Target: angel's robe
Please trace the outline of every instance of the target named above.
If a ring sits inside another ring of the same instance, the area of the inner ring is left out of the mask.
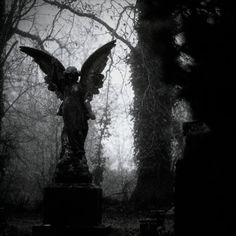
[[[84,92],[78,83],[74,83],[65,87],[64,92],[64,98],[62,110],[62,114],[64,122],[64,125],[62,137],[62,149],[64,149],[63,155],[66,153],[70,153],[74,157],[81,159],[85,152],[84,147],[85,140],[88,132],[88,112],[84,102]]]

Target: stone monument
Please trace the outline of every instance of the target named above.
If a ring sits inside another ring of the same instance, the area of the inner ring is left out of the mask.
[[[101,210],[102,190],[98,187],[92,184],[92,177],[88,167],[84,149],[84,145],[88,130],[88,119],[96,119],[91,107],[90,102],[95,94],[99,94],[99,90],[103,85],[104,79],[104,75],[101,74],[105,67],[111,50],[115,45],[115,41],[111,41],[98,49],[85,61],[80,71],[71,66],[66,69],[60,61],[47,52],[33,48],[23,46],[19,47],[21,51],[32,57],[46,75],[44,79],[47,84],[49,90],[55,92],[57,96],[62,102],[58,110],[57,115],[62,116],[64,124],[63,130],[61,136],[61,150],[60,159],[56,168],[53,184],[45,189],[44,198],[44,209],[43,224],[38,226],[33,226],[33,236],[52,235],[106,235],[108,232],[108,228],[102,225],[102,215]]]

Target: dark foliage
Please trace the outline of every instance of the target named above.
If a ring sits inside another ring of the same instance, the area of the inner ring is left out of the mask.
[[[193,114],[193,119],[207,127],[208,131],[192,134],[187,132],[186,141],[186,146],[183,159],[177,163],[176,184],[176,235],[213,235],[217,234],[228,235],[233,228],[234,196],[233,192],[234,178],[233,162],[235,157],[234,138],[236,126],[234,121],[236,117],[233,110],[235,98],[234,68],[236,48],[235,39],[235,26],[236,22],[234,1],[213,0],[203,1],[196,0],[154,1],[145,1],[139,0],[138,4],[140,11],[140,15],[138,28],[139,46],[145,54],[145,47],[150,49],[146,54],[150,61],[153,57],[160,62],[158,69],[162,83],[166,85],[176,85],[181,86],[180,99],[184,99],[190,104]],[[135,93],[143,96],[149,76],[148,72],[141,74],[136,65],[133,82]],[[135,115],[135,131],[142,135],[136,141],[146,133],[144,140],[147,141],[151,131],[137,125],[137,117],[143,117]],[[135,100],[134,107],[138,103],[142,115],[142,106]],[[145,118],[149,121],[152,117],[149,112]],[[137,82],[138,74],[145,78]],[[158,162],[150,161],[151,168]],[[155,95],[155,100],[159,102],[159,96]],[[146,168],[147,172],[151,175],[150,168]],[[148,68],[158,68],[149,64]],[[138,166],[144,166],[140,161]],[[136,155],[141,156],[140,150]],[[142,62],[136,64],[142,66]],[[162,131],[166,127],[162,125]]]
[[[168,83],[182,85],[182,91],[180,96],[189,102],[193,112],[193,118],[205,124],[210,130],[205,133],[191,134],[186,137],[186,146],[183,159],[177,165],[176,192],[176,233],[179,235],[213,235],[218,234],[225,235],[229,235],[230,230],[233,230],[234,195],[232,190],[234,176],[233,163],[235,155],[234,140],[235,128],[235,113],[233,110],[235,98],[235,87],[233,82],[235,71],[234,67],[236,50],[235,41],[235,26],[236,20],[235,13],[235,9],[233,1],[175,1],[170,4],[169,10],[172,10],[172,16],[175,17],[178,26],[175,33],[182,37],[182,42],[176,47],[179,57],[189,58],[190,62],[188,66],[181,64],[177,67],[176,74],[173,78],[164,80]]]

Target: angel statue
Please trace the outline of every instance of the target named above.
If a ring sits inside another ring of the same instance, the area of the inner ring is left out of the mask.
[[[98,49],[91,55],[88,58],[82,66],[81,71],[79,71],[74,67],[70,66],[66,69],[60,61],[47,52],[29,47],[21,46],[20,50],[28,55],[32,57],[46,75],[44,79],[48,86],[48,90],[55,92],[58,98],[62,100],[60,107],[58,110],[57,115],[63,116],[64,125],[61,137],[61,149],[60,158],[56,168],[55,177],[55,183],[91,183],[92,177],[89,171],[85,154],[84,145],[88,130],[88,119],[95,119],[95,116],[91,108],[90,102],[95,94],[99,94],[99,89],[103,86],[104,78],[102,72],[106,66],[111,49],[115,46],[115,40],[106,44]],[[79,76],[80,78],[78,83]]]

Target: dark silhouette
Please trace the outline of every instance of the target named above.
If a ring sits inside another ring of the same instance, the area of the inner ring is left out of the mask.
[[[45,81],[48,85],[48,89],[55,92],[58,98],[59,98],[63,101],[59,109],[57,114],[63,116],[64,125],[61,137],[62,147],[60,160],[57,166],[55,177],[55,182],[78,183],[87,183],[91,182],[91,175],[89,172],[85,155],[84,145],[88,130],[88,119],[95,119],[95,116],[92,111],[90,103],[94,94],[99,94],[99,88],[103,87],[104,75],[101,74],[105,67],[111,50],[115,45],[115,41],[111,41],[94,52],[85,62],[82,67],[79,73],[76,68],[71,66],[65,69],[61,62],[47,52],[28,47],[21,46],[20,50],[33,58],[47,76],[45,77]],[[77,83],[79,75],[81,77]]]
[[[153,57],[156,61],[161,60],[162,80],[168,86],[175,86],[180,90],[179,99],[184,99],[191,106],[193,121],[183,124],[183,133],[185,146],[183,156],[177,163],[175,176],[175,235],[233,235],[235,231],[234,223],[235,213],[235,195],[234,191],[235,179],[235,167],[234,163],[235,155],[235,114],[234,110],[235,102],[235,88],[234,84],[236,44],[235,31],[235,2],[231,0],[227,1],[219,0],[209,0],[205,1],[199,0],[146,0],[137,1],[140,11],[138,28],[141,41],[140,47],[146,46],[148,58]],[[146,82],[145,77],[150,85],[151,72],[148,77],[142,76],[139,83],[141,89]],[[154,71],[153,66],[148,66],[150,72]],[[184,64],[179,61],[184,58]],[[145,48],[141,48],[144,53]]]

